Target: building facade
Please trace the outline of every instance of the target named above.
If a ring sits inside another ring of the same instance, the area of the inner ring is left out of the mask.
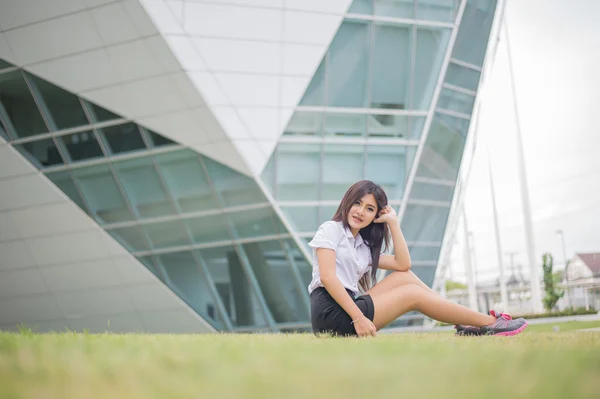
[[[285,0],[251,1],[99,0],[50,2],[1,0],[0,11],[0,329],[12,329],[21,322],[41,331],[58,330],[181,332],[236,331],[300,331],[309,329],[310,240],[320,223],[331,218],[344,191],[356,180],[369,179],[382,185],[399,214],[413,262],[413,271],[430,286],[452,235],[453,213],[460,191],[460,173],[472,148],[478,92],[503,10],[496,0],[363,0],[307,1]]]

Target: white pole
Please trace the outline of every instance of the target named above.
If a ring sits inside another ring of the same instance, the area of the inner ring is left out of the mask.
[[[507,15],[505,14],[504,24],[507,41],[507,50],[514,109],[516,125],[518,166],[521,196],[525,229],[525,234],[528,259],[530,271],[532,302],[533,311],[537,314],[542,312],[541,290],[538,267],[535,257],[535,244],[533,234],[533,225],[531,213],[527,179],[519,117],[511,54],[508,27]]]
[[[462,210],[463,219],[464,235],[464,248],[463,248],[465,267],[467,276],[467,280],[469,303],[469,307],[473,310],[478,311],[478,305],[476,287],[474,282],[472,269],[471,262],[471,252],[468,233],[468,227],[465,208],[463,203]]]
[[[508,301],[508,297],[506,281],[504,273],[503,256],[501,248],[500,234],[499,227],[496,203],[495,198],[495,193],[493,181],[493,176],[491,164],[491,156],[488,148],[488,162],[490,185],[491,192],[493,213],[497,253],[499,272],[500,276],[499,281],[501,297],[501,308],[507,312],[509,303]]]

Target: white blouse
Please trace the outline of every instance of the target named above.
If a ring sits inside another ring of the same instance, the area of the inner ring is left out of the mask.
[[[355,238],[349,229],[345,228],[342,222],[328,221],[320,226],[313,239],[308,245],[313,248],[312,269],[312,280],[308,288],[309,294],[318,287],[323,287],[320,277],[318,262],[316,254],[316,248],[327,248],[336,251],[336,275],[344,287],[359,295],[358,282],[366,272],[370,272],[372,260],[370,250],[359,233]]]

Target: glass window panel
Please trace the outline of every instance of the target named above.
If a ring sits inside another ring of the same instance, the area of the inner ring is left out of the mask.
[[[198,244],[222,241],[230,241],[231,237],[228,231],[228,221],[226,216],[222,214],[217,214],[215,215],[205,216],[194,218],[184,220],[184,223],[188,228],[192,236],[194,243]]]
[[[94,158],[103,157],[103,154],[100,146],[93,131],[86,131],[57,137],[57,141],[72,162],[90,159]]]
[[[430,106],[433,94],[440,72],[443,60],[447,47],[451,30],[444,28],[435,28],[419,27],[417,30],[417,46],[415,54],[415,61],[412,109],[427,110]]]
[[[87,102],[88,108],[92,121],[92,122],[96,123],[109,121],[117,119],[121,119],[121,117],[103,108],[92,103]]]
[[[437,266],[415,266],[410,269],[428,286],[432,288]]]
[[[307,292],[306,290],[312,279],[312,266],[310,262],[306,259],[294,240],[289,239],[287,240],[282,240],[284,247],[289,253],[296,265],[296,268],[299,272],[302,282],[302,286],[303,292]],[[308,240],[301,239],[302,242],[307,245],[312,238]]]
[[[187,150],[183,150],[156,156],[168,187],[183,212],[205,211],[219,208],[217,205],[214,195],[206,179],[204,171],[199,161],[199,155],[193,151]]]
[[[414,0],[373,0],[374,4],[375,14],[376,15],[400,18],[414,18]]]
[[[27,74],[28,79],[41,97],[42,103],[45,107],[55,125],[56,129],[64,129],[87,125],[90,123],[86,116],[80,101],[78,97],[48,82],[30,74]]]
[[[420,139],[423,132],[423,130],[426,118],[424,117],[409,117],[409,134],[407,138],[413,140],[418,140]]]
[[[445,109],[465,114],[470,115],[473,109],[475,97],[468,94],[463,93],[451,90],[444,88],[441,92],[439,100],[436,108]]]
[[[340,27],[330,47],[328,58],[329,62],[327,70],[328,86],[327,100],[328,105],[343,107],[366,107],[366,87],[369,59],[369,22],[363,21],[345,20]]]
[[[367,115],[368,127],[368,135],[372,137],[380,137],[391,138],[389,137],[403,138],[408,136],[408,117],[401,115],[392,115],[379,114],[375,115]]]
[[[146,149],[145,145],[137,126],[131,122],[127,124],[107,127],[99,129],[100,134],[104,136],[106,144],[108,142],[108,151],[112,154],[118,154],[120,153]]]
[[[326,144],[324,147],[324,155],[322,189],[322,199],[329,200],[341,200],[344,194],[351,185],[363,178],[364,160],[364,154],[365,150],[363,145],[352,145]]]
[[[412,26],[387,23],[374,23],[374,36],[371,63],[370,91],[371,95],[369,107],[387,109],[404,109],[409,108],[409,95],[411,60]]]
[[[5,128],[13,134],[21,138],[27,137],[42,133],[48,132],[48,129],[31,94],[20,70],[11,72],[0,74],[0,112],[5,123]]]
[[[188,234],[183,224],[180,220],[174,220],[172,221],[155,223],[143,225],[141,226],[147,235],[153,248],[158,249],[187,245],[191,244]]]
[[[455,5],[460,0],[417,0],[417,15],[416,19],[421,20],[428,20],[446,22],[454,22],[454,9]]]
[[[13,66],[9,63],[1,59],[0,60],[0,69],[4,69],[12,67]]]
[[[314,206],[310,206],[308,207],[281,207],[281,209],[292,226],[295,232],[315,232],[318,227],[318,208]]]
[[[301,101],[300,100],[300,105],[313,106],[324,105],[325,103],[325,56],[316,71]]]
[[[228,216],[234,227],[234,232],[237,239],[246,238],[250,238],[268,235],[275,235],[281,233],[277,224],[277,218],[271,208],[264,208],[260,209],[254,209],[246,211],[231,213]]]
[[[324,134],[327,136],[358,137],[364,136],[366,128],[366,115],[359,114],[337,113],[325,113]]]
[[[248,177],[206,157],[203,157],[205,163],[210,177],[214,186],[225,206],[232,206],[245,205],[249,204],[267,202],[266,198],[254,180]]]
[[[366,14],[372,14],[372,5],[371,0],[354,0],[350,7],[347,13]]]
[[[150,131],[148,131],[153,147],[158,147],[170,145],[176,145],[178,144],[174,142],[169,139],[154,132]]]
[[[452,63],[449,63],[447,71],[445,81],[447,83],[475,91],[478,87],[480,75],[480,72]]]
[[[73,174],[77,180],[83,194],[92,214],[100,224],[126,221],[134,219],[127,207],[119,189],[107,164],[74,169]]]
[[[5,128],[1,118],[2,114],[0,112],[0,136],[7,141],[11,140],[11,139],[8,134],[6,128]]]
[[[263,171],[262,176],[262,180],[268,188],[271,194],[274,194],[275,182],[275,161],[276,157],[275,152],[276,154],[277,149],[275,149]]]
[[[225,246],[223,247],[202,249],[198,251],[205,262],[226,310],[234,326],[252,326],[259,327],[267,325],[262,313],[253,288],[247,278],[246,273],[233,246]]]
[[[68,171],[59,171],[61,172],[48,173],[46,176],[59,188],[73,201],[83,210],[87,212],[86,208],[79,192],[75,186],[70,174]]]
[[[308,321],[308,312],[304,300],[305,291],[298,284],[292,272],[292,266],[279,240],[244,244],[243,247],[246,253],[268,307],[276,323],[296,322],[301,320]]]
[[[296,111],[292,117],[287,127],[284,132],[284,135],[319,136],[322,134],[323,117],[325,116],[320,112],[310,112]]]
[[[453,196],[454,190],[454,186],[450,186],[437,184],[433,184],[415,181],[412,188],[410,195],[411,199],[419,199],[441,201],[451,201]]]
[[[278,145],[277,164],[277,198],[280,200],[318,200],[318,189],[321,152],[319,144],[296,144],[282,143]]]
[[[450,207],[443,207],[415,204],[408,204],[402,222],[402,230],[407,241],[425,241],[429,242],[434,241],[442,241],[444,234]]]
[[[464,12],[453,51],[452,58],[467,62],[478,66],[482,66],[487,46],[496,6],[496,0],[468,0]]]
[[[171,289],[193,309],[210,323],[214,327],[218,329],[223,329],[223,324],[220,320],[219,314],[205,277],[191,252],[181,252],[165,254],[157,256],[158,260],[162,265],[167,277],[166,281]]]
[[[18,150],[36,166],[40,169],[42,169],[48,166],[64,164],[63,160],[57,148],[53,139],[50,138],[13,146]]]
[[[157,268],[153,261],[154,257],[152,256],[138,256],[137,259],[158,278],[162,281],[164,281],[164,278],[161,271],[156,269]]]
[[[373,181],[378,184],[385,190],[389,200],[398,199],[402,199],[405,185],[406,165],[406,146],[376,146],[372,145],[367,147],[366,179]]]
[[[412,260],[417,261],[437,261],[440,253],[441,247],[439,246],[409,246],[409,252]]]
[[[436,114],[433,120],[421,158],[417,172],[417,176],[428,177],[450,180],[455,180],[457,175],[465,145],[465,139],[470,121],[446,115]]]
[[[157,174],[151,159],[147,157],[124,161],[115,162],[114,167],[129,200],[132,205],[137,211],[138,215],[142,218],[154,217],[174,214],[175,210],[171,204]]]
[[[130,252],[142,251],[146,251],[150,249],[146,238],[143,232],[138,226],[133,226],[129,227],[107,230],[109,234],[110,234]]]
[[[319,209],[319,217],[318,224],[319,226],[325,222],[328,221],[332,220],[339,206],[339,204],[337,205],[332,205],[320,206]]]

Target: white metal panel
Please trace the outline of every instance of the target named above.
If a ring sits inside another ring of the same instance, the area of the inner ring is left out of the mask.
[[[285,75],[308,76],[312,78],[316,70],[326,51],[326,47],[321,45],[309,44],[302,44],[284,43],[282,47],[283,61],[283,68],[282,73]]]
[[[128,286],[127,292],[134,306],[138,311],[157,310],[176,308],[180,306],[180,300],[173,292],[163,289],[164,286],[157,279],[154,282],[143,284]]]
[[[311,11],[312,12],[322,12],[338,14],[344,14],[347,10],[352,2],[352,0],[329,0],[325,1],[321,0],[285,0],[287,9]]]
[[[54,292],[80,290],[85,290],[97,288],[117,286],[122,284],[121,276],[118,272],[116,266],[111,259],[100,259],[102,260],[85,261],[73,263],[50,266],[41,268],[41,272],[50,290]],[[138,265],[137,269],[142,269]]]
[[[119,275],[123,284],[150,283],[156,281],[156,277],[145,267],[140,264],[130,254],[111,259],[112,263],[113,263],[115,272]]]
[[[11,211],[11,216],[15,223],[19,226],[19,230],[23,238],[60,234],[95,229],[90,223],[89,217],[82,210],[73,207],[73,204],[66,200],[62,203],[49,204]]]
[[[7,177],[11,177],[36,172],[36,170],[30,163],[25,161],[22,155],[10,146],[4,145],[0,147],[0,179]]]
[[[62,312],[58,306],[52,295],[48,294],[18,297],[13,297],[0,299],[0,322],[2,325],[23,323],[28,324],[29,321],[58,319],[62,317]]]
[[[114,2],[90,10],[95,26],[105,46],[109,46],[123,41],[139,39],[141,35],[139,31],[135,25],[131,23],[130,19],[124,11],[120,2]]]
[[[264,165],[268,160],[267,156],[265,154],[262,149],[258,144],[257,141],[251,140],[233,140],[233,143],[241,154],[244,156],[245,162],[251,170],[254,175],[259,175]]]
[[[0,211],[37,205],[59,202],[65,201],[60,193],[59,195],[59,189],[51,185],[41,185],[39,181],[44,180],[39,174],[29,174],[16,177],[8,178],[0,180]]]
[[[114,68],[119,77],[119,82],[126,82],[156,76],[163,73],[163,68],[155,57],[144,39],[137,40],[112,46],[107,49],[109,57]]]
[[[11,0],[0,0],[0,7],[1,11],[0,16],[0,25],[2,29],[6,30],[48,19],[58,17],[64,14],[77,12],[86,8],[87,4],[81,1],[67,0],[55,0],[51,1],[43,0],[21,0],[17,1]]]
[[[164,136],[176,142],[189,146],[208,143],[212,141],[210,135],[205,131],[201,122],[198,110],[194,109],[185,109],[183,110],[154,116],[144,117],[139,119],[140,124],[146,127],[161,133]]]
[[[192,42],[187,36],[180,36],[166,35],[165,39],[172,51],[179,61],[183,69],[190,71],[203,71],[207,70],[207,66]]]
[[[27,244],[31,251],[31,253],[38,265],[49,265],[108,258],[108,255],[102,243],[99,228],[96,228],[90,231],[54,235],[28,239]]]
[[[27,268],[20,270],[12,270],[0,271],[0,298],[5,298],[13,296],[20,296],[41,294],[50,292],[37,268]]]
[[[216,106],[211,107],[215,116],[227,133],[231,139],[250,139],[252,138],[248,130],[244,125],[234,107]]]
[[[183,34],[184,32],[182,26],[167,5],[162,0],[140,0],[148,14],[151,18],[156,26],[162,33],[169,34]]]
[[[312,44],[318,44],[326,46],[330,43],[342,20],[342,15],[319,14],[308,12],[285,10],[285,20],[283,40],[286,42]]]
[[[55,299],[67,318],[73,318],[87,316],[92,316],[98,314],[134,312],[135,310],[124,287],[116,287],[112,288],[55,293]]]
[[[249,74],[240,74],[218,73],[214,72],[214,76],[230,99],[232,105],[239,106],[249,106],[253,107],[262,106],[268,106],[277,107],[279,103],[280,77],[276,76],[269,76]]]
[[[9,211],[0,212],[0,242],[9,240],[13,240],[21,238],[21,234],[18,229],[16,224],[12,218]]]
[[[125,313],[114,313],[74,318],[67,318],[66,321],[70,330],[81,332],[88,331],[91,333],[98,333],[109,332],[116,333],[139,332],[144,332],[144,327],[141,319],[137,312],[127,312]]]
[[[237,111],[243,120],[252,137],[257,140],[277,140],[280,134],[279,127],[279,118],[280,116],[278,110],[274,108],[250,108],[238,107]]]
[[[9,62],[16,64],[17,62],[13,52],[10,48],[7,42],[5,37],[5,33],[1,32],[0,33],[0,58],[1,58]]]
[[[12,241],[0,242],[0,270],[7,270],[33,266],[36,264],[35,260],[31,254],[25,242],[21,240]]]
[[[229,72],[245,72],[277,75],[280,71],[281,49],[280,43],[229,39],[195,38],[194,41],[196,48],[206,62],[210,71]]]

